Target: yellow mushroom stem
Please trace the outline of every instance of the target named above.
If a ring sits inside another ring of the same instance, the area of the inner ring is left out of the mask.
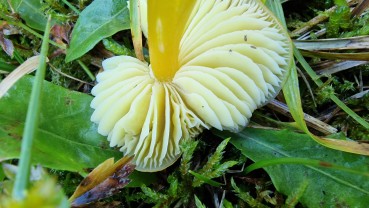
[[[205,129],[214,128],[221,130],[239,131],[247,125],[254,110],[271,100],[279,91],[288,71],[292,57],[291,42],[286,31],[259,0],[156,0],[148,2],[148,30],[144,27],[142,31],[148,31],[148,36],[151,66],[133,57],[123,56],[116,56],[103,61],[104,71],[96,76],[98,84],[91,90],[95,97],[90,105],[95,110],[90,120],[98,124],[98,132],[108,137],[111,147],[118,146],[125,156],[133,156],[137,171],[159,171],[173,164],[181,156],[180,143],[185,140],[193,139]]]
[[[150,59],[151,67],[156,79],[163,82],[171,81],[175,74],[180,68],[178,60],[180,42],[189,18],[191,12],[196,2],[195,0],[171,0],[170,3],[163,3],[160,1],[148,1],[148,14],[150,18],[148,20],[148,26],[149,36]]]

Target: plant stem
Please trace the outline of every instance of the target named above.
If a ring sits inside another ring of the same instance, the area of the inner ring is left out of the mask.
[[[65,4],[77,14],[79,15],[80,13],[80,11],[70,3],[66,0],[62,0],[63,3]]]
[[[142,46],[142,33],[141,26],[139,0],[130,0],[130,22],[132,38],[135,52],[136,57],[140,60],[142,61],[146,60],[144,58]]]
[[[24,192],[28,185],[30,173],[32,145],[38,126],[40,107],[41,94],[42,84],[45,76],[46,68],[46,61],[48,50],[48,45],[51,23],[51,16],[49,16],[44,35],[42,43],[39,66],[36,75],[31,94],[30,103],[28,107],[27,114],[23,136],[19,164],[19,168],[17,173],[13,190],[13,198],[20,200],[24,197],[25,193]]]
[[[92,81],[95,81],[96,78],[95,77],[88,67],[81,61],[79,60],[77,60],[78,63],[89,77]]]
[[[303,57],[298,49],[294,46],[294,54],[296,58],[303,67],[307,73],[319,88],[320,87],[324,84],[323,83],[319,78],[319,77],[310,66]],[[344,111],[356,121],[360,124],[367,129],[369,129],[369,123],[362,118],[352,110],[343,103],[339,98],[334,95],[331,95],[330,97],[333,102],[334,102]]]
[[[9,72],[13,71],[16,67],[13,65],[7,63],[5,62],[1,62],[0,60],[0,70],[6,71]]]
[[[19,64],[25,63],[23,62],[25,61],[17,51],[14,51],[14,57],[17,61]]]
[[[35,31],[24,24],[20,22],[18,22],[8,21],[9,24],[15,25],[20,27],[37,37],[41,39],[43,38],[43,36]],[[50,41],[48,37],[47,40],[50,44],[51,44],[61,49],[66,49],[66,47],[55,42],[51,40]]]

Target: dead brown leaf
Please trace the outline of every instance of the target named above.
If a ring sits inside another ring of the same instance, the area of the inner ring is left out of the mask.
[[[123,157],[115,163],[113,158],[108,159],[102,163],[91,172],[80,184],[76,189],[74,193],[69,200],[71,201],[72,207],[80,207],[92,202],[111,196],[119,191],[131,181],[128,177],[133,171],[136,166],[129,162],[132,160],[132,157]]]

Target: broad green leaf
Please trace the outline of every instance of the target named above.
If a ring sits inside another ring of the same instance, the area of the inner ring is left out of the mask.
[[[105,137],[101,136],[97,133],[96,126],[91,123],[90,118],[92,110],[89,106],[92,97],[82,93],[70,91],[45,81],[43,86],[42,107],[40,116],[39,127],[33,147],[33,158],[34,163],[40,163],[46,167],[57,169],[75,171],[81,171],[85,168],[92,168],[108,158],[113,157],[119,159],[123,154],[109,148]],[[0,161],[6,159],[18,158],[19,156],[22,135],[26,113],[33,81],[33,77],[27,76],[19,81],[0,101],[0,142],[2,146],[0,149]]]
[[[102,162],[109,158],[113,157],[117,160],[124,156],[121,152],[111,149],[108,144],[107,139],[97,133],[97,126],[89,120],[93,110],[89,106],[92,99],[91,96],[81,93],[68,90],[45,81],[43,87],[42,107],[40,117],[39,128],[33,146],[32,159],[33,163],[42,165],[53,169],[75,171],[85,173],[87,168],[94,168]],[[34,78],[31,76],[26,76],[19,81],[0,100],[0,161],[11,159],[19,158],[22,135],[31,89]],[[135,171],[130,177],[132,181],[128,186],[135,187],[152,183],[156,178],[154,174],[143,173]]]
[[[314,167],[310,166],[289,164],[287,165],[278,165],[265,168],[278,191],[289,196],[293,194],[301,188],[304,183],[308,184],[301,196],[300,201],[305,207],[365,207],[369,202],[369,182],[368,177],[331,169]],[[216,133],[224,138],[232,137],[230,142],[246,156],[256,162],[269,159],[285,157],[311,158],[320,160],[358,170],[362,170],[362,172],[369,172],[369,157],[343,152],[327,148],[318,144],[310,139],[309,135],[296,133],[286,130],[281,131],[254,129],[247,128],[239,133],[235,134],[224,132],[218,132]]]
[[[73,30],[72,35],[70,46],[67,51],[66,60],[68,62],[76,59],[80,57],[90,50],[101,40],[114,34],[119,31],[127,29],[130,27],[129,13],[126,0],[114,0],[110,1],[100,0],[95,0],[87,7],[82,11]]]
[[[21,18],[25,20],[26,24],[30,27],[36,29],[40,31],[44,31],[45,25],[46,27],[47,18],[42,10],[42,5],[40,0],[10,0],[10,3],[15,11],[21,16]]]

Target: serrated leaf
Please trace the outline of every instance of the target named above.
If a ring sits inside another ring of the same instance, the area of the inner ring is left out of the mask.
[[[99,41],[116,33],[116,32],[130,28],[130,24],[129,13],[126,0],[114,0],[110,1],[100,0],[95,0],[87,7],[82,11],[73,30],[72,35],[70,46],[67,50],[66,61],[68,62],[76,59],[80,57],[86,53],[94,47]]]
[[[299,201],[306,207],[334,207],[338,206],[353,207],[365,207],[369,202],[369,182],[368,177],[335,170],[318,168],[316,167],[301,165],[277,165],[265,168],[278,191],[288,196],[296,194],[296,188],[300,187],[304,183],[308,183],[306,188]],[[354,169],[361,170],[365,172],[369,172],[369,157],[343,152],[327,148],[314,142],[308,135],[295,133],[288,130],[281,131],[254,129],[247,128],[243,131],[236,134],[221,132],[215,133],[225,138],[232,137],[230,142],[244,154],[255,162],[274,158],[287,157],[293,157],[317,159]]]

